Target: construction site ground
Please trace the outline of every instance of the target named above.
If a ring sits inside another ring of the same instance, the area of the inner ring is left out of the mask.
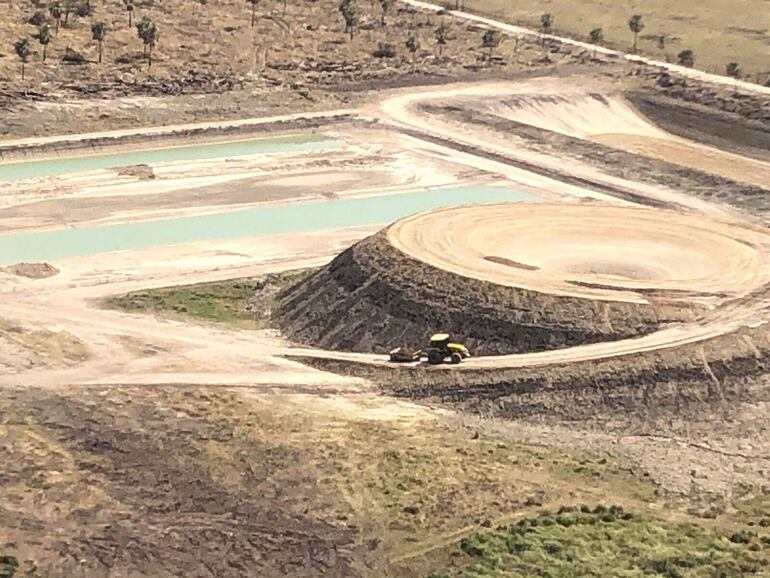
[[[395,270],[419,286],[424,271],[529,291],[555,303],[566,297],[656,313],[643,331],[574,346],[473,357],[458,368],[395,367],[375,348],[341,346],[332,333],[322,349],[294,320],[273,323],[279,293],[258,291],[266,275],[301,289],[306,269],[321,284],[330,261],[389,222],[135,248],[0,266],[0,554],[19,559],[18,576],[425,576],[463,565],[462,538],[565,506],[614,504],[664,523],[692,522],[726,537],[745,531],[758,559],[769,560],[770,512],[770,404],[767,273],[770,164],[763,129],[766,93],[684,76],[694,103],[674,98],[652,80],[662,74],[619,62],[595,62],[574,47],[524,71],[544,53],[541,45],[526,39],[516,45],[529,59],[510,58],[497,70],[471,70],[457,81],[408,75],[409,59],[398,60],[409,86],[310,99],[285,86],[258,104],[240,89],[203,101],[192,95],[106,93],[105,101],[66,92],[66,101],[24,100],[11,88],[2,158],[22,162],[65,155],[269,135],[314,133],[341,142],[336,149],[251,155],[233,160],[183,161],[0,182],[0,243],[13,243],[27,235],[312,203],[320,204],[466,186],[505,186],[536,199],[507,208],[447,209],[400,221],[379,235],[404,257]],[[248,280],[262,299],[243,299],[249,315],[212,314],[207,299],[232,290],[234,278]],[[342,329],[358,312],[331,307],[303,299],[307,311]],[[150,289],[202,286],[186,295],[187,302],[151,300]],[[435,12],[393,11],[393,27],[435,19]],[[641,99],[664,99],[671,112],[645,115]],[[375,305],[385,307],[401,287],[384,285]],[[468,22],[457,21],[467,47],[480,34]],[[577,307],[565,324],[598,322]],[[740,139],[719,129],[726,121],[745,128]],[[174,75],[163,48],[157,74]],[[726,109],[738,101],[747,103],[740,115]],[[373,41],[376,26],[354,42]],[[360,264],[376,258],[359,250]],[[111,84],[121,73],[106,69]]]

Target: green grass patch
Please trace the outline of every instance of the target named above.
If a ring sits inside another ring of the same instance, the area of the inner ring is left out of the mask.
[[[15,574],[18,569],[19,564],[17,559],[13,556],[9,555],[0,555],[0,578],[12,578]]]
[[[544,513],[536,517],[524,519],[512,526],[495,531],[475,533],[463,539],[458,546],[464,563],[444,573],[432,574],[431,578],[503,578],[545,576],[555,578],[590,577],[657,577],[686,578],[767,576],[770,548],[750,534],[737,537],[707,530],[693,524],[677,524],[662,522],[625,512],[618,506],[582,507],[578,509],[564,508],[555,514]]]
[[[131,312],[156,313],[186,320],[194,320],[220,323],[235,327],[251,329],[261,329],[267,326],[276,295],[284,287],[306,274],[308,270],[297,270],[283,273],[205,283],[144,290],[132,292],[122,295],[110,297],[103,301],[104,306]]]

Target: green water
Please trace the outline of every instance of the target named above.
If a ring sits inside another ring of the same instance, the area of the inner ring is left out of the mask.
[[[92,170],[161,162],[199,160],[217,158],[229,158],[264,153],[289,152],[311,150],[327,150],[341,147],[344,142],[322,135],[303,134],[272,138],[255,139],[239,141],[153,149],[107,154],[98,154],[82,156],[66,156],[47,160],[0,163],[0,181],[12,181],[21,179],[65,174]]]
[[[142,248],[169,244],[285,233],[300,233],[332,228],[384,224],[414,213],[445,206],[473,203],[537,200],[537,198],[510,188],[487,186],[467,186],[448,189],[437,189],[382,196],[328,201],[328,200],[251,208],[232,212],[107,226],[67,229],[34,233],[0,236],[0,266],[21,262],[41,262],[102,252]]]

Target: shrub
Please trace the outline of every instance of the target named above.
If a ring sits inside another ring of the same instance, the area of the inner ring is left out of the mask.
[[[76,6],[75,11],[75,15],[78,17],[85,18],[91,16],[93,12],[93,7],[87,2],[81,2]]]
[[[42,26],[48,22],[48,17],[44,12],[40,11],[36,11],[33,16],[29,18],[28,23],[34,26],[38,27]]]
[[[374,50],[372,54],[378,58],[391,58],[396,56],[396,48],[392,43],[380,42],[379,41],[377,49]]]
[[[12,578],[15,574],[19,566],[17,558],[13,556],[9,555],[0,555],[0,578]]]

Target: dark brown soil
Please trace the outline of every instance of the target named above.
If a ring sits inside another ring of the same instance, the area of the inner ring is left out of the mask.
[[[455,275],[408,257],[389,243],[385,232],[380,232],[349,248],[327,266],[283,291],[279,296],[280,303],[272,320],[288,337],[320,348],[383,353],[398,345],[421,346],[437,331],[447,331],[466,343],[476,355],[489,355],[555,349],[579,344],[618,339],[646,334],[667,323],[692,320],[698,312],[688,307],[668,304],[644,305],[555,296],[517,288],[503,286]]]
[[[728,113],[695,104],[691,104],[642,91],[631,91],[626,96],[644,115],[666,131],[679,136],[764,161],[770,162],[770,114],[766,123],[746,120],[736,113]]]
[[[770,99],[765,95],[724,85],[717,85],[685,77],[651,66],[644,66],[639,69],[644,78],[642,83],[644,87],[662,96],[680,103],[693,104],[713,110],[732,114],[747,120],[766,124],[770,124]]]
[[[646,421],[668,417],[682,419],[689,414],[702,417],[702,412],[717,405],[730,406],[738,402],[770,402],[770,329],[761,326],[705,341],[657,351],[644,352],[602,360],[550,365],[538,368],[439,370],[432,368],[393,368],[337,361],[305,358],[305,363],[346,375],[355,375],[376,380],[389,394],[442,403],[490,417],[511,419],[550,416],[569,421],[594,421],[598,417],[611,415],[637,418]]]
[[[363,568],[355,546],[356,528],[324,520],[318,501],[324,494],[302,466],[303,452],[276,441],[250,436],[221,413],[222,395],[192,388],[151,393],[124,388],[118,393],[67,395],[33,389],[8,391],[0,405],[0,440],[4,440],[0,490],[4,498],[0,510],[0,535],[10,542],[0,542],[0,550],[13,550],[23,562],[24,576],[70,577],[75,576],[230,577],[239,576],[282,577],[360,576]],[[274,426],[263,418],[260,422],[263,434]],[[44,507],[34,508],[32,495]],[[34,428],[34,435],[26,435],[27,428]],[[315,513],[307,513],[315,500]]]

